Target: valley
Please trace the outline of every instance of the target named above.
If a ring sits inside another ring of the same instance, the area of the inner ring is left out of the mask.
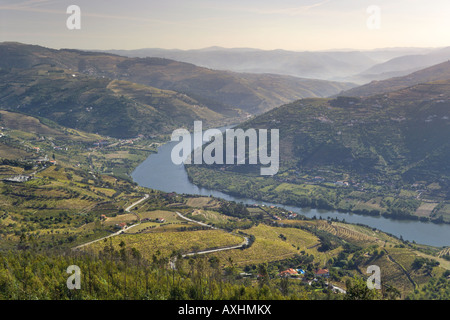
[[[402,219],[413,219],[441,223],[450,221],[445,208],[449,200],[448,189],[448,144],[447,139],[450,135],[448,131],[448,79],[417,85],[384,94],[361,98],[340,96],[333,99],[304,99],[278,108],[238,126],[243,129],[252,128],[280,129],[280,169],[277,175],[262,180],[252,165],[229,166],[223,165],[187,165],[189,179],[195,184],[238,196],[303,207],[345,211],[377,216],[381,215]]]
[[[439,80],[367,97],[349,97],[325,98],[355,85],[264,74],[241,74],[211,70],[171,60],[156,58],[129,58],[108,54],[3,43],[0,47],[0,128],[0,299],[151,299],[155,300],[248,299],[342,300],[351,298],[359,283],[368,278],[367,267],[376,264],[382,269],[383,290],[369,292],[377,299],[448,299],[450,267],[448,245],[429,245],[403,238],[363,224],[353,224],[340,218],[307,214],[308,210],[322,209],[409,220],[439,226],[450,221],[448,153],[448,80]],[[237,128],[280,129],[280,171],[272,177],[262,177],[250,166],[188,165],[175,168],[170,172],[148,161],[165,147],[174,128],[191,128],[194,120],[201,120],[210,128],[239,123]],[[83,290],[72,292],[66,286],[66,266],[76,264],[83,270]],[[195,185],[207,187],[203,193],[219,190],[231,196],[200,195],[189,185],[181,185],[175,176],[177,169]],[[305,209],[295,212],[282,205]],[[157,184],[147,187],[145,177]],[[149,172],[139,171],[146,162]],[[171,187],[188,187],[180,191]]]

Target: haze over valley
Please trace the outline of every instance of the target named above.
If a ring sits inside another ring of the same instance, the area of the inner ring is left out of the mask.
[[[184,315],[215,316],[222,307],[244,299],[246,315],[260,313],[261,305],[273,306],[273,316],[287,316],[305,307],[304,300],[427,300],[450,300],[450,32],[448,0],[386,1],[371,4],[360,0],[204,1],[102,1],[4,0],[0,5],[0,300],[145,300],[144,309],[163,308],[168,317]],[[289,300],[281,309],[275,300]],[[131,311],[118,305],[109,309]],[[220,308],[210,307],[214,299]],[[191,300],[204,307],[192,307]]]

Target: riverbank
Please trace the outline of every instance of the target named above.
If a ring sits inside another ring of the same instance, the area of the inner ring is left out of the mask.
[[[363,192],[347,187],[343,187],[330,184],[322,185],[316,183],[312,184],[306,183],[298,184],[281,181],[279,178],[254,176],[255,175],[224,171],[217,168],[208,168],[196,165],[188,165],[186,169],[188,178],[191,183],[199,187],[217,190],[223,193],[240,198],[248,198],[276,203],[285,205],[323,210],[331,210],[346,213],[360,214],[366,216],[383,217],[396,220],[405,220],[425,222],[431,222],[437,224],[450,224],[449,220],[434,209],[439,208],[441,204],[445,205],[445,202],[435,203],[431,210],[424,214],[422,209],[420,216],[417,212],[426,205],[429,201],[400,197],[396,194],[385,193]]]
[[[223,192],[217,191],[215,186],[212,188],[205,188],[195,185],[190,181],[184,165],[176,165],[171,162],[171,154],[172,148],[178,143],[170,141],[158,147],[157,153],[151,154],[147,159],[137,166],[131,175],[134,182],[141,186],[170,193],[175,192],[179,194],[189,194],[205,196],[212,196],[230,201],[242,202],[246,204],[275,205],[280,205],[271,199],[265,197],[262,193],[260,197],[244,198],[232,195],[232,192],[227,194]],[[392,219],[387,217],[356,214],[351,212],[340,212],[336,210],[324,210],[288,205],[282,205],[287,210],[299,213],[309,218],[316,216],[326,219],[333,219],[344,220],[349,223],[366,225],[402,238],[409,241],[439,247],[450,245],[450,225],[446,224],[438,224],[416,220],[406,220]],[[245,183],[250,183],[244,181],[242,186],[246,187]]]

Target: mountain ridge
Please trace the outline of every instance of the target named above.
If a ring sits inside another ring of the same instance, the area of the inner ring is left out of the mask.
[[[47,64],[95,77],[105,77],[118,80],[124,80],[167,90],[172,90],[194,96],[200,101],[208,101],[220,108],[224,107],[232,109],[237,108],[250,113],[260,113],[285,103],[305,97],[322,96],[327,96],[355,86],[354,84],[313,80],[277,75],[252,75],[214,70],[172,60],[159,58],[129,58],[107,53],[89,52],[72,49],[50,49],[38,46],[15,43],[1,43],[0,48],[0,68],[28,68],[41,64]],[[314,92],[309,89],[315,87]],[[291,87],[288,91],[285,87]]]
[[[268,50],[249,48],[233,48],[211,47],[201,49],[181,50],[177,49],[145,48],[134,50],[109,50],[103,51],[131,57],[147,57],[152,56],[177,60],[215,69],[239,72],[268,73],[274,73],[299,77],[356,82],[361,84],[373,79],[357,75],[370,68],[394,58],[406,55],[428,53],[434,49],[428,48],[384,48],[373,50],[359,50],[355,49],[339,50],[299,51],[291,51],[282,49]]]
[[[339,95],[354,96],[367,96],[389,92],[402,89],[407,87],[416,85],[422,83],[450,79],[450,60],[433,66],[413,72],[405,76],[395,77],[378,81],[373,81],[367,84],[357,87],[348,90],[340,93]]]

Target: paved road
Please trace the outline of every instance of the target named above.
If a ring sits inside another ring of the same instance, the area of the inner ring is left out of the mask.
[[[124,210],[127,212],[130,212],[131,208],[132,208],[137,205],[149,198],[149,194],[145,194],[145,196],[143,198],[132,204]]]
[[[196,252],[193,252],[182,255],[182,257],[204,254],[205,254],[222,251],[237,249],[241,248],[249,244],[249,239],[243,235],[244,241],[239,245],[226,247],[214,249],[210,249]],[[217,230],[221,230],[229,233],[228,231],[220,229],[204,223],[188,218],[184,216],[180,213],[176,212],[179,217],[187,221],[195,223],[209,228]],[[176,258],[175,259],[169,262],[170,266],[174,269],[175,268],[175,264]]]
[[[244,241],[239,245],[226,247],[214,249],[210,249],[196,252],[188,253],[181,256],[183,257],[216,252],[241,248],[249,244],[249,239],[243,235]],[[72,248],[72,250],[80,249],[81,248],[97,242],[108,238],[122,234],[123,232],[136,226],[140,224],[140,222],[131,226],[125,228],[117,232],[99,239],[80,245],[76,247]],[[216,230],[222,230],[213,226],[185,217],[180,212],[176,212],[179,217],[187,221],[207,227]],[[133,207],[146,200],[149,196],[147,193],[143,198],[132,204],[125,209],[126,212],[130,212]],[[169,264],[174,265],[174,261]],[[229,232],[225,230],[221,231]]]
[[[210,225],[194,220],[186,217],[181,214],[182,213],[176,212],[179,217],[190,222],[191,222],[207,227],[214,229],[219,230],[219,229]]]
[[[79,249],[81,248],[97,242],[108,238],[122,234],[123,232],[140,224],[140,222],[136,224],[135,224],[120,230],[117,232],[93,241],[88,242],[73,248],[71,249],[74,250]],[[127,212],[130,212],[131,208],[132,208],[142,202],[149,198],[149,194],[145,194],[145,196],[141,199],[132,204],[124,210]]]
[[[182,255],[182,257],[191,256],[195,255],[204,254],[222,251],[230,250],[234,249],[238,249],[246,245],[248,245],[248,238],[244,237],[245,239],[242,244],[234,246],[212,249],[201,251],[189,253]]]

